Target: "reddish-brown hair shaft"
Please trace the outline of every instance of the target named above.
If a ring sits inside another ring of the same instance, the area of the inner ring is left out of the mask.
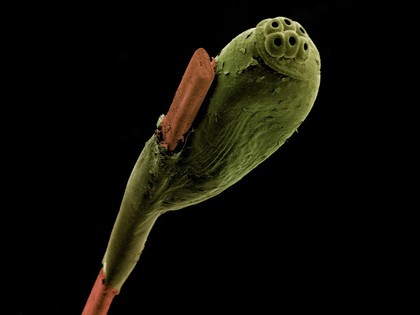
[[[118,290],[111,287],[109,287],[104,284],[105,280],[105,273],[102,268],[98,275],[84,308],[82,315],[106,315],[108,312],[110,306],[115,295],[116,295],[120,292]]]
[[[173,151],[181,140],[183,141],[184,136],[190,128],[207,93],[211,85],[215,75],[215,59],[211,61],[209,55],[203,48],[199,48],[194,53],[188,65],[177,90],[175,96],[167,114],[163,117],[161,130],[163,138],[163,143],[169,151]]]

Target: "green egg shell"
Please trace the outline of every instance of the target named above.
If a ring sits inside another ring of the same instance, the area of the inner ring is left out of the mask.
[[[296,130],[309,114],[318,93],[320,82],[320,60],[318,51],[305,32],[301,41],[297,40],[293,49],[295,57],[287,57],[274,58],[268,55],[266,51],[260,52],[261,41],[266,40],[260,36],[265,24],[260,23],[258,27],[247,30],[236,37],[216,56],[217,65],[215,82],[203,117],[189,136],[180,157],[183,163],[177,163],[182,170],[183,187],[165,201],[170,206],[183,207],[209,198],[219,193],[235,183],[275,152]],[[309,43],[306,58],[302,57],[298,50],[305,43]],[[288,37],[293,32],[290,28],[303,29],[300,24],[296,24],[283,31]],[[178,182],[175,176],[173,183]],[[264,23],[270,23],[270,18]],[[296,33],[297,38],[302,35]]]
[[[315,101],[320,86],[320,59],[318,51],[301,25],[285,17],[278,17],[260,22],[257,26],[241,33],[225,46],[216,57],[216,75],[213,84],[203,105],[201,118],[194,122],[194,128],[187,136],[183,148],[175,154],[168,154],[160,146],[156,134],[151,137],[144,149],[155,153],[149,162],[143,161],[141,167],[158,170],[153,172],[154,178],[149,181],[154,185],[148,192],[150,196],[149,207],[161,211],[175,210],[201,202],[218,194],[239,180],[276,151],[293,134],[309,113]],[[295,37],[294,45],[286,44],[283,57],[273,57],[266,51],[267,41],[277,32],[285,38]]]
[[[314,44],[300,24],[283,17],[278,17],[261,21],[257,26],[241,33],[225,46],[216,57],[216,75],[212,86],[191,131],[180,149],[174,153],[167,152],[156,133],[152,135],[146,143],[132,171],[126,187],[121,205],[103,261],[104,270],[107,275],[106,284],[119,290],[131,272],[140,256],[149,233],[157,218],[163,213],[193,205],[215,196],[234,184],[274,153],[293,134],[308,115],[316,99],[320,83],[320,56]],[[278,32],[280,38],[295,38],[287,43],[282,43],[275,39]],[[161,116],[156,127],[160,128]],[[276,48],[284,53],[276,53]]]

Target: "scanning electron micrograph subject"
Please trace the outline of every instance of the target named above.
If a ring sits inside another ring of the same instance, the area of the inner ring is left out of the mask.
[[[320,55],[308,32],[297,21],[284,17],[262,19],[256,26],[241,33],[232,40],[214,57],[209,56],[205,49],[199,48],[193,53],[167,114],[158,117],[156,129],[144,146],[128,180],[116,221],[112,230],[106,251],[102,261],[102,267],[85,305],[82,315],[106,315],[115,296],[120,293],[125,281],[136,266],[152,228],[157,219],[166,212],[181,209],[202,202],[219,194],[240,180],[279,149],[307,117],[316,100],[320,84]]]

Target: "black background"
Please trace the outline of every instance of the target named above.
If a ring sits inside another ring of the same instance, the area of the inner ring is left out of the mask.
[[[301,23],[317,46],[321,56],[321,85],[316,103],[307,119],[285,145],[237,184],[210,200],[160,217],[154,227],[138,264],[111,306],[109,314],[217,314],[221,312],[265,314],[279,313],[288,310],[332,311],[336,314],[351,310],[403,307],[398,293],[404,286],[399,281],[405,274],[410,254],[405,247],[411,233],[409,216],[417,207],[408,198],[415,188],[415,169],[410,166],[411,150],[416,143],[407,141],[417,100],[410,99],[415,81],[412,77],[418,56],[414,6],[409,1],[284,1],[270,2],[239,1],[227,3],[156,4],[126,6],[119,4],[77,5],[28,8],[18,12],[6,31],[16,32],[6,50],[14,57],[3,62],[14,70],[7,83],[13,96],[4,115],[5,173],[10,174],[4,196],[12,201],[5,211],[12,215],[5,224],[5,257],[10,266],[4,269],[12,304],[10,314],[80,314],[101,266],[101,262],[129,174],[145,143],[154,131],[159,115],[166,113],[187,64],[195,49],[202,47],[213,57],[234,37],[267,17],[286,16]],[[409,302],[410,291],[403,294]]]

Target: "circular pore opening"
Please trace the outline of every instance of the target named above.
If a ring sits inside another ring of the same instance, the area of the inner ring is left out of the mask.
[[[296,43],[296,38],[293,36],[289,37],[289,40],[288,40],[291,46],[295,45]]]

